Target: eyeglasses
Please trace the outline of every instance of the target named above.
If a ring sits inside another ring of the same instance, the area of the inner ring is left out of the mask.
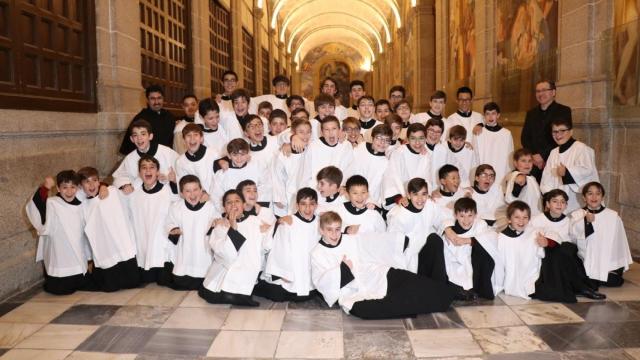
[[[555,90],[553,89],[547,88],[549,89],[537,89],[535,90],[536,94],[541,93],[548,91]]]
[[[558,129],[556,130],[552,130],[552,135],[556,135],[563,134],[570,130],[571,129]]]
[[[374,140],[385,143],[385,144],[389,144],[391,143],[391,139],[388,137],[380,136],[376,136],[375,135]]]
[[[410,136],[409,139],[409,141],[414,142],[422,142],[426,140],[426,137],[422,136],[423,137],[416,137]]]
[[[397,99],[401,99],[404,97],[401,95],[393,94],[389,96],[391,97],[389,98]]]
[[[226,83],[235,83],[238,81],[235,79],[223,79],[223,82]]]
[[[493,179],[497,176],[493,173],[482,173],[478,176],[481,178],[488,178]]]
[[[457,100],[460,102],[471,102],[472,100],[471,98],[465,99],[467,98],[458,98]]]
[[[442,134],[442,130],[439,130],[427,129],[428,134],[429,133],[441,135]]]
[[[409,106],[403,105],[399,106],[396,109],[396,111],[401,110],[411,110]]]

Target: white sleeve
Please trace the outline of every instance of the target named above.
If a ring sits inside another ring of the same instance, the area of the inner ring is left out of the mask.
[[[311,268],[312,282],[316,288],[321,294],[328,306],[333,306],[338,300],[340,296],[340,284],[341,280],[340,263],[334,266],[330,266],[328,262],[329,259],[324,259],[320,258],[321,253],[317,253],[313,252],[311,259]]]
[[[598,173],[595,166],[594,153],[592,149],[585,146],[585,151],[577,156],[576,157],[576,161],[571,164],[566,165],[567,169],[573,178],[578,187],[581,187],[591,181],[599,181]]]
[[[124,185],[132,184],[132,180],[130,178],[128,172],[127,174],[125,163],[126,165],[128,154],[121,162],[116,170],[112,173],[113,181],[113,186],[119,188]]]
[[[209,243],[214,253],[215,259],[220,261],[222,263],[227,267],[231,266],[238,256],[238,252],[233,244],[231,240],[227,235],[230,228],[225,226],[219,226],[214,228],[212,236],[210,238]]]

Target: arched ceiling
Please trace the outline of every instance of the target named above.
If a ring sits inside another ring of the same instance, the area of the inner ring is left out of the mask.
[[[279,40],[285,44],[285,49],[293,56],[293,60],[299,64],[310,50],[328,43],[341,43],[356,49],[364,59],[365,65],[374,62],[378,55],[384,51],[385,44],[392,42],[392,32],[402,26],[401,13],[399,4],[404,0],[268,0],[271,11],[270,25],[273,29],[278,28]]]

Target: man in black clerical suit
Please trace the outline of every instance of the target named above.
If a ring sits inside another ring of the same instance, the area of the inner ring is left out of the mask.
[[[544,80],[537,83],[535,88],[536,94],[536,100],[540,104],[528,111],[526,115],[523,129],[521,135],[521,142],[522,146],[532,151],[534,164],[531,174],[540,182],[543,170],[547,159],[552,149],[557,146],[554,141],[551,134],[551,121],[557,118],[564,118],[571,121],[571,109],[564,105],[560,104],[555,101],[556,93],[556,86],[554,81]]]
[[[154,135],[152,142],[172,148],[173,144],[175,121],[174,117],[170,112],[163,108],[164,102],[164,92],[161,86],[157,85],[151,85],[145,89],[145,95],[147,99],[147,107],[141,110],[133,119],[129,126],[137,119],[146,119],[152,126]],[[126,155],[137,148],[130,140],[130,129],[128,128],[119,150],[121,154]]]

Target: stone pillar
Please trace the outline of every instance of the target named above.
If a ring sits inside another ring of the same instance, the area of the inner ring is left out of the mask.
[[[242,20],[242,5],[240,0],[231,0],[230,3],[231,28],[232,38],[232,69],[238,74],[238,86],[243,86],[244,82],[243,59],[242,33],[243,29]]]
[[[496,31],[495,6],[495,0],[477,0],[475,3],[475,40],[476,44],[475,67],[475,74],[474,95],[474,102],[473,106],[475,110],[481,112],[484,104],[492,99],[492,92],[494,75],[493,72],[493,65],[495,62],[495,35]]]
[[[283,68],[286,68],[286,64],[287,60],[285,55],[286,55],[285,43],[283,42],[278,41],[278,61],[280,65],[280,69],[277,69],[275,75],[281,74]]]
[[[274,37],[276,36],[275,31],[274,29],[269,29],[268,49],[269,57],[269,69],[271,69],[270,73],[272,77],[276,76],[278,72],[275,68],[275,58],[274,54],[276,50],[276,46],[274,46]]]
[[[264,11],[254,6],[253,13],[253,22],[254,58],[254,73],[256,93],[251,95],[256,96],[259,94],[266,94],[270,93],[270,89],[262,89],[262,79],[263,75],[262,70],[263,66],[262,65],[262,38],[261,21]]]
[[[191,29],[193,69],[193,89],[194,93],[199,99],[211,97],[211,76],[210,57],[209,52],[210,48],[209,33],[209,6],[207,1],[196,1],[191,3],[191,13],[192,25]]]
[[[430,96],[436,89],[436,33],[435,0],[423,0],[414,8],[416,19],[417,28],[416,35],[417,49],[416,53],[418,66],[415,70],[417,91],[414,95],[414,112],[423,111],[428,109],[428,100]]]

